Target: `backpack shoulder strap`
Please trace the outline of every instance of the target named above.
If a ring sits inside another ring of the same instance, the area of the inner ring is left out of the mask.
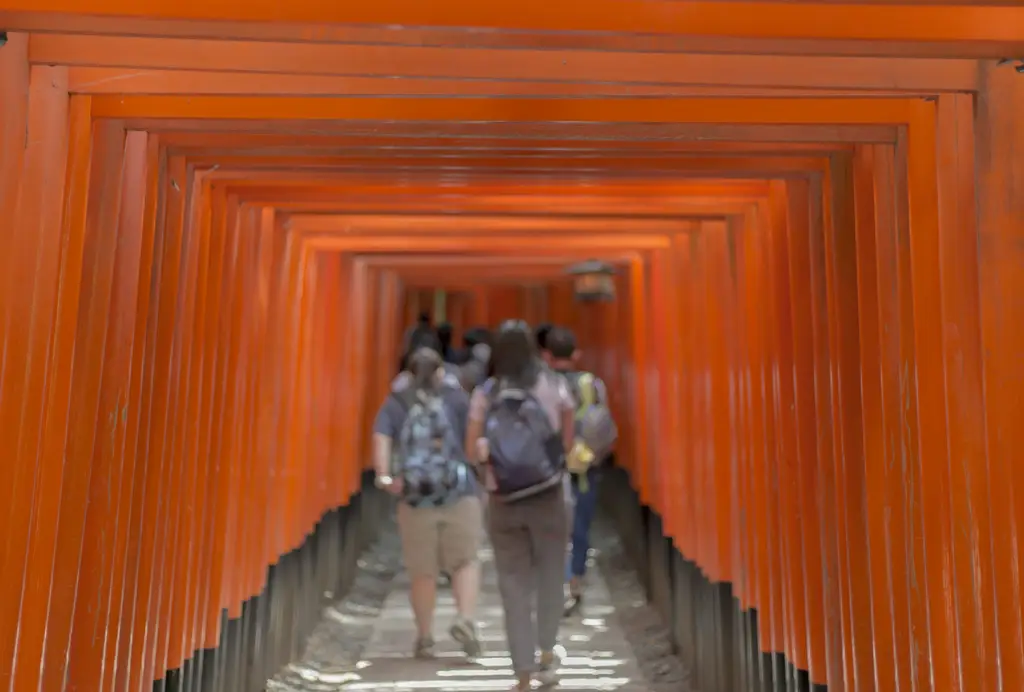
[[[563,378],[571,393],[578,411],[583,407],[583,395],[581,389],[581,380],[587,373],[576,371],[560,371],[559,374]]]
[[[502,390],[501,384],[495,377],[491,377],[484,382],[482,386],[483,391],[489,403],[494,403],[498,400]]]
[[[508,390],[504,383],[496,378],[490,378],[486,384],[486,394],[489,412],[493,412],[501,407],[506,398],[504,395]]]
[[[391,396],[399,403],[405,413],[408,414],[411,409],[418,399],[416,390],[412,387],[408,387],[399,391],[392,392]]]

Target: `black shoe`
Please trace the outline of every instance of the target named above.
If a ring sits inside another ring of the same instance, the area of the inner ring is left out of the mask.
[[[563,617],[569,617],[578,612],[582,605],[582,595],[573,595],[568,598],[565,603],[563,613]]]

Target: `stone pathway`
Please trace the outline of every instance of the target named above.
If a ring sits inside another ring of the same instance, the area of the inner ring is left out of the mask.
[[[674,651],[670,632],[661,613],[649,604],[635,569],[623,548],[620,537],[606,517],[599,514],[592,529],[592,552],[598,569],[611,597],[617,623],[624,633],[639,664],[642,678],[650,692],[694,692],[690,675]]]
[[[439,589],[435,625],[437,661],[421,661],[411,658],[415,635],[408,599],[409,578],[398,568],[397,541],[393,527],[387,527],[382,538],[364,560],[364,568],[350,596],[341,603],[328,608],[302,662],[293,664],[268,683],[268,691],[296,692],[336,690],[347,692],[417,692],[422,691],[483,692],[509,690],[513,681],[503,629],[496,576],[490,548],[481,549],[483,576],[478,618],[479,632],[485,648],[484,657],[468,662],[457,644],[446,635],[455,614],[454,600],[448,587]],[[644,631],[641,641],[630,641],[612,602],[624,608],[621,597],[613,599],[597,564],[590,572],[586,603],[582,613],[564,622],[559,638],[565,650],[559,690],[646,692],[687,689],[676,674],[672,680],[647,680],[643,674],[653,669],[646,660],[642,672],[633,647],[654,645]],[[614,539],[606,536],[598,542],[615,551]],[[634,599],[624,607],[645,609],[647,605]],[[617,588],[623,587],[621,574],[616,574]]]
[[[472,662],[466,660],[457,643],[443,636],[437,638],[438,660],[424,662],[409,658],[415,639],[408,602],[408,580],[404,574],[396,578],[370,640],[364,651],[360,680],[346,686],[345,690],[375,692],[413,692],[422,690],[465,691],[509,690],[513,679],[502,623],[502,611],[491,551],[486,548],[481,551],[483,574],[478,620],[480,624],[479,633],[485,649],[484,656]],[[648,689],[639,682],[640,671],[622,631],[616,623],[609,593],[600,575],[595,573],[588,590],[588,600],[582,614],[563,623],[559,638],[566,652],[561,671],[561,689],[570,690],[640,692]],[[438,635],[446,632],[456,613],[451,590],[443,589],[439,593],[435,630]]]

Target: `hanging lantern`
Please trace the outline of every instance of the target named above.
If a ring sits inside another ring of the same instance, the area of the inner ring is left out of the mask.
[[[567,272],[574,277],[574,292],[576,299],[582,302],[589,302],[614,301],[616,295],[614,279],[615,269],[609,264],[596,260],[589,260],[568,268]]]

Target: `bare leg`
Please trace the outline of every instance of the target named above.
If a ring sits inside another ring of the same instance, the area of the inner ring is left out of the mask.
[[[399,503],[397,516],[402,542],[403,556],[406,569],[410,577],[410,599],[418,635],[414,653],[417,658],[433,658],[433,616],[435,607],[439,569],[439,515],[435,508],[413,508],[405,503]]]
[[[482,653],[474,619],[479,594],[480,570],[477,556],[482,530],[481,506],[478,497],[466,497],[444,511],[444,519],[441,524],[441,537],[440,544],[443,564],[451,577],[451,586],[459,615],[449,630],[452,637],[461,644],[466,655],[473,659]]]
[[[460,619],[472,620],[475,615],[478,601],[480,578],[480,564],[474,561],[457,570],[452,576],[452,584],[453,594]]]
[[[418,634],[421,639],[427,639],[432,637],[434,612],[435,608],[437,585],[437,576],[419,576],[411,578],[410,598]]]

